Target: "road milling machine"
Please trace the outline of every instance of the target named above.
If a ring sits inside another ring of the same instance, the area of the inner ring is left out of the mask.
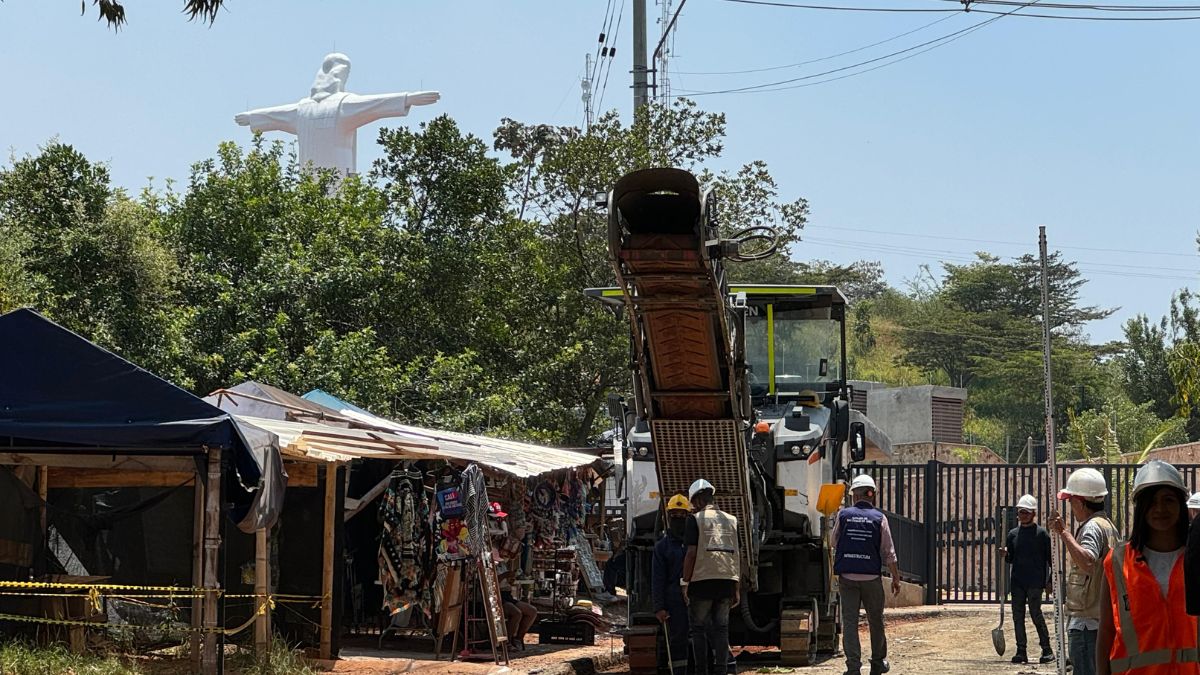
[[[828,537],[829,516],[842,504],[849,464],[864,458],[868,444],[885,445],[887,440],[851,407],[846,375],[844,296],[832,286],[729,285],[726,265],[773,252],[774,232],[746,231],[722,240],[714,195],[702,191],[695,177],[684,170],[661,168],[632,172],[619,180],[607,197],[609,254],[618,287],[586,290],[588,294],[610,305],[628,320],[631,333],[632,400],[609,400],[617,429],[613,450],[618,453],[627,530],[626,553],[631,665],[652,646],[651,570],[653,545],[663,532],[666,500],[701,477],[714,484],[716,505],[739,519],[743,598],[730,619],[730,644],[778,646],[785,663],[805,665],[818,653],[835,653],[840,631]],[[750,239],[769,239],[772,244],[755,254],[748,251]]]

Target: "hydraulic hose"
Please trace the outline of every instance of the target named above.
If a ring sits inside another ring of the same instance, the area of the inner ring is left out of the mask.
[[[748,586],[744,584],[741,587],[741,597],[739,605],[743,622],[744,625],[750,630],[757,633],[767,633],[776,629],[778,625],[778,619],[773,619],[764,626],[760,626],[756,624],[751,613]]]

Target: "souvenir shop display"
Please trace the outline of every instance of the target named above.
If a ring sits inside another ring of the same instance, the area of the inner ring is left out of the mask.
[[[416,605],[428,617],[432,609],[432,597],[430,591],[430,557],[429,502],[426,496],[421,472],[409,469],[398,469],[390,475],[390,482],[383,495],[378,514],[382,528],[379,552],[379,579],[384,591],[384,607],[391,616]]]

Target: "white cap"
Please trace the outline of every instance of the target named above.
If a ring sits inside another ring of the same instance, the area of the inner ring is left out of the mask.
[[[1188,499],[1187,504],[1187,508],[1191,509],[1196,508],[1200,509],[1200,492],[1196,492]]]
[[[864,473],[860,473],[854,477],[849,488],[852,492],[859,489],[868,489],[877,490],[875,481],[871,475]]]
[[[689,489],[689,500],[694,499],[696,494],[704,490],[711,490],[715,493],[715,488],[706,480],[701,478],[692,483]]]
[[[1037,503],[1034,497],[1029,494],[1021,496],[1016,505],[1016,508],[1026,510],[1037,511]]]
[[[1103,475],[1097,470],[1093,468],[1080,468],[1072,472],[1068,477],[1064,488],[1059,491],[1058,496],[1059,500],[1066,500],[1073,496],[1080,496],[1092,501],[1100,500],[1109,493]]]

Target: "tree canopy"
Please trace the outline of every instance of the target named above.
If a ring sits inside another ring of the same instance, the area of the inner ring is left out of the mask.
[[[367,174],[343,180],[299,170],[287,146],[257,138],[248,148],[223,143],[211,158],[194,163],[187,184],[130,195],[111,185],[107,168],[57,140],[0,168],[0,312],[26,305],[200,395],[251,378],[299,393],[319,387],[380,414],[423,425],[571,445],[587,443],[604,428],[603,405],[608,393],[628,391],[628,325],[585,296],[582,289],[614,283],[606,252],[606,215],[594,199],[628,170],[663,164],[691,170],[716,192],[726,236],[763,223],[778,228],[781,255],[729,268],[737,282],[837,284],[851,300],[848,321],[850,376],[895,386],[934,383],[968,388],[967,439],[1001,450],[1042,434],[1041,296],[1038,261],[1031,255],[1006,260],[984,253],[969,264],[948,264],[901,289],[888,285],[879,262],[806,260],[802,234],[810,215],[807,200],[785,194],[761,160],[721,171],[725,118],[681,101],[669,107],[651,106],[628,126],[613,112],[602,116],[588,131],[503,119],[489,140],[470,135],[445,115],[414,128],[384,128],[377,137],[384,153]],[[1063,451],[1077,457],[1131,451],[1200,436],[1200,321],[1190,292],[1181,291],[1162,320],[1130,320],[1122,345],[1091,345],[1086,325],[1112,312],[1079,301],[1084,279],[1073,263],[1055,253],[1050,264],[1056,416],[1062,427]]]

